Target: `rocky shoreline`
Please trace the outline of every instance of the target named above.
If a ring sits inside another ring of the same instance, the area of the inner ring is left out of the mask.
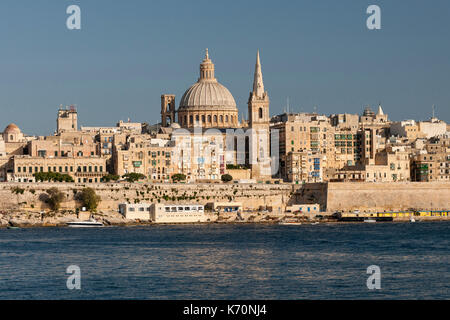
[[[60,227],[66,227],[68,222],[83,220],[87,220],[90,214],[83,213],[84,219],[80,217],[81,213],[69,212],[65,211],[48,213],[33,212],[19,213],[13,211],[9,212],[0,212],[0,228],[16,227],[23,228]],[[237,219],[236,215],[231,214],[218,216],[217,214],[209,213],[208,215],[209,223],[232,224],[241,223],[264,224],[277,224],[285,218],[293,218],[295,216],[279,215],[271,215],[266,213],[246,214],[242,214],[242,219]],[[99,212],[92,214],[93,218],[107,226],[131,226],[154,225],[154,223],[147,221],[126,220],[124,216],[117,212]],[[335,219],[324,217],[326,218],[316,219],[312,217],[295,217],[297,221],[305,224],[318,223],[349,223],[347,222],[339,222]],[[448,218],[428,217],[425,219],[421,219],[421,221],[448,221]],[[396,219],[395,222],[409,222],[409,219]]]

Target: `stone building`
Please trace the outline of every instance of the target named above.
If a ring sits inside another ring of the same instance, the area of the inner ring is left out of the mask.
[[[84,133],[80,131],[75,132],[62,132],[54,136],[43,136],[29,142],[27,146],[28,152],[27,154],[34,157],[78,157],[76,158],[95,156],[99,156],[98,148],[98,144],[95,139],[91,134]]]
[[[67,132],[77,131],[78,129],[78,116],[76,108],[74,106],[66,107],[64,110],[61,105],[58,111],[57,124],[57,128],[56,132],[58,133]]]
[[[434,117],[427,121],[422,121],[418,122],[419,131],[427,138],[431,138],[445,135],[447,131],[447,124],[443,121]]]
[[[327,117],[314,114],[284,114],[271,118],[271,131],[277,130],[279,135],[279,150],[280,164],[279,177],[292,182],[293,180],[289,178],[292,174],[288,168],[293,168],[297,167],[295,163],[291,163],[299,153],[314,154],[316,158],[320,158],[322,164],[321,169],[328,167],[327,160],[334,160],[335,155],[334,136],[335,131]],[[307,176],[311,176],[314,172],[306,173]]]
[[[139,173],[147,176],[149,180],[156,182],[168,182],[173,174],[176,173],[176,167],[173,161],[175,150],[174,143],[170,140],[153,138],[149,135],[137,134],[132,134],[126,137],[126,141],[114,145],[113,157],[114,173],[121,176],[130,173]]]
[[[97,156],[85,157],[45,157],[22,155],[24,156],[13,156],[13,172],[8,181],[21,182],[35,182],[34,174],[40,172],[52,172],[71,175],[75,182],[82,183],[96,183],[101,182],[102,177],[107,174],[106,169],[106,158]]]
[[[323,167],[326,162],[326,157],[319,153],[314,153],[306,151],[301,152],[289,152],[286,158],[286,180],[293,183],[297,184],[304,183],[324,182],[323,171]]]
[[[384,113],[381,104],[378,106],[378,110],[376,114],[374,113],[370,107],[371,106],[367,106],[364,111],[362,116],[360,118],[360,124],[363,126],[371,126],[384,127],[389,125],[388,115]]]
[[[450,137],[442,137],[440,138],[433,138],[426,141],[419,150],[417,148],[412,156],[411,163],[411,172],[412,180],[417,182],[440,181],[450,181]]]
[[[245,158],[241,164],[251,168],[251,179],[268,179],[272,178],[270,147],[270,132],[269,123],[270,117],[269,106],[270,102],[268,94],[264,87],[259,52],[257,54],[255,68],[253,89],[250,94],[248,102],[249,119],[240,123],[238,117],[238,110],[234,98],[227,88],[220,84],[215,77],[215,67],[211,60],[207,48],[205,57],[200,65],[200,76],[197,82],[186,91],[181,99],[178,110],[175,109],[175,96],[166,94],[161,96],[161,123],[163,127],[160,132],[174,125],[179,125],[181,129],[188,129],[192,136],[188,138],[185,132],[177,137],[178,141],[182,135],[184,140],[192,140],[191,150],[198,141],[203,144],[207,143],[204,139],[198,140],[194,132],[196,128],[218,130],[222,136],[224,142],[227,138],[227,130],[245,129],[244,151],[238,151],[238,143],[233,143],[233,148],[226,148],[225,143],[216,143],[221,147],[216,150],[214,158],[219,154],[223,158],[206,168],[207,164],[202,164],[203,156],[190,159],[192,163],[188,164],[186,158],[187,150],[181,150],[184,156],[180,158],[182,163],[179,171],[187,174],[192,179],[218,180],[226,171],[226,164],[239,162],[236,157],[243,153]],[[201,146],[196,146],[200,149],[207,150]],[[216,142],[212,141],[208,149]],[[174,123],[177,115],[178,122]]]

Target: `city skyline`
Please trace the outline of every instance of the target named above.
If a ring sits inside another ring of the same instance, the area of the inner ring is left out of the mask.
[[[236,101],[240,117],[248,118],[246,102],[252,87],[255,53],[260,49],[265,83],[271,99],[271,115],[282,113],[289,99],[292,112],[313,112],[315,107],[319,114],[348,113],[361,113],[367,104],[375,109],[380,101],[392,120],[425,120],[431,117],[433,103],[438,118],[450,123],[450,94],[445,86],[449,81],[448,45],[445,41],[445,12],[450,4],[438,1],[429,7],[411,0],[406,5],[377,1],[382,11],[382,30],[370,31],[365,26],[367,2],[343,6],[327,1],[314,4],[296,4],[285,2],[280,5],[265,3],[262,11],[254,2],[224,5],[202,1],[194,4],[178,2],[150,4],[135,0],[135,7],[116,3],[77,1],[82,13],[82,30],[70,31],[65,27],[66,9],[73,1],[51,1],[45,4],[5,1],[0,5],[2,18],[0,35],[4,45],[0,91],[0,102],[4,115],[0,121],[1,128],[12,122],[16,123],[24,133],[42,135],[51,133],[55,130],[54,113],[59,105],[76,105],[80,112],[80,125],[114,125],[119,119],[155,123],[159,122],[160,94],[175,94],[177,108],[183,92],[198,78],[198,65],[207,46],[216,65],[216,77],[229,88]],[[31,29],[29,21],[33,13],[37,17]],[[218,10],[223,13],[218,19],[212,14]],[[188,32],[181,32],[182,25],[189,25]]]

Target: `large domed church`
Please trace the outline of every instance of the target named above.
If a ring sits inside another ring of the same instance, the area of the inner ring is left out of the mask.
[[[253,87],[248,100],[248,120],[244,123],[240,123],[238,119],[238,109],[235,101],[229,90],[215,79],[215,67],[209,56],[208,48],[200,66],[200,76],[197,82],[190,87],[183,95],[177,111],[175,104],[175,95],[161,95],[161,109],[162,127],[181,128],[191,129],[195,127],[223,129],[228,128],[244,128],[250,129],[248,139],[245,163],[251,168],[251,178],[271,177],[270,145],[269,112],[269,97],[264,88],[259,53],[257,53],[253,83]],[[237,144],[232,150],[226,150],[237,153]],[[176,120],[176,113],[178,113],[178,124]]]
[[[175,96],[166,94],[161,96],[161,108],[162,126],[167,127],[177,122],[183,128],[193,128],[197,126],[205,128],[236,128],[241,127],[238,117],[238,109],[234,98],[230,91],[217,80],[215,76],[215,66],[210,58],[208,49],[206,50],[205,56],[200,65],[200,74],[197,82],[186,90],[181,99],[177,111],[175,104]],[[249,119],[262,120],[268,124],[269,114],[268,92],[264,92],[261,69],[258,52],[255,70],[254,88],[250,95],[249,104]],[[265,103],[256,110],[257,116],[254,112],[254,99],[251,97],[256,95],[260,95]]]

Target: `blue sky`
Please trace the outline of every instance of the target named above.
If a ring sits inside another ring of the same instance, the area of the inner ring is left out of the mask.
[[[176,94],[178,102],[186,89],[197,80],[199,64],[207,47],[216,66],[216,78],[233,93],[241,114],[247,114],[247,101],[252,82],[256,51],[260,48],[264,82],[271,98],[271,114],[282,113],[288,96],[292,111],[312,111],[315,105],[319,113],[361,113],[363,106],[369,104],[375,108],[379,101],[392,120],[427,119],[431,116],[431,105],[435,104],[438,117],[450,123],[450,49],[449,32],[450,2],[446,0],[421,1],[409,0],[384,1],[346,0],[277,1],[251,0],[236,1],[192,0],[188,1],[108,0],[2,0],[0,4],[0,132],[9,122],[14,122],[27,134],[51,134],[56,128],[56,110],[59,105],[77,104],[81,125],[113,125],[120,119],[153,123],[159,121],[160,95],[164,93]],[[74,3],[81,7],[82,29],[77,32],[66,29],[66,7]],[[382,11],[382,30],[371,31],[366,28],[366,8],[371,4],[378,4]]]

